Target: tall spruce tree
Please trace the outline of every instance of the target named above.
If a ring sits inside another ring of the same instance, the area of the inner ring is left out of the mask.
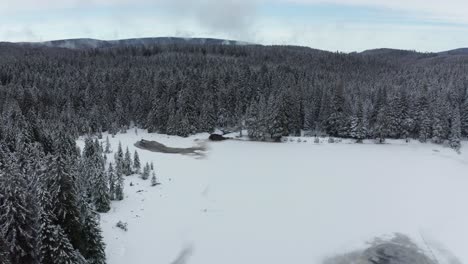
[[[457,151],[459,151],[459,150],[461,146],[460,139],[461,141],[461,124],[460,111],[458,107],[456,107],[452,112],[451,123],[451,127],[449,139],[449,143],[451,147]]]
[[[134,159],[133,164],[134,171],[137,175],[138,174],[141,172],[141,165],[138,153],[135,149],[134,155]]]
[[[133,173],[132,168],[132,159],[131,154],[128,148],[127,146],[123,162],[123,166],[124,174],[127,176],[131,175]]]
[[[26,180],[19,167],[17,166],[18,162],[13,154],[5,154],[0,161],[0,221],[1,225],[0,234],[8,248],[8,261],[12,264],[37,264],[39,259],[38,249],[39,243],[38,234],[39,228],[37,220],[38,216],[33,204],[29,204],[30,199]]]

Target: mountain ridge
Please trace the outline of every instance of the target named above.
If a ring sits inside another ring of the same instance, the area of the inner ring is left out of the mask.
[[[141,38],[132,38],[112,40],[105,40],[90,38],[84,38],[62,39],[37,42],[2,42],[5,43],[35,46],[41,46],[58,48],[79,49],[108,48],[124,46],[145,46],[158,45],[181,44],[204,45],[202,44],[217,45],[261,45],[259,44],[235,40],[214,38],[206,38],[196,37],[192,38],[174,37],[145,37]],[[370,49],[359,52],[346,52],[349,54],[357,54],[374,56],[377,55],[399,55],[429,54],[438,55],[468,55],[468,47],[464,48],[460,48],[438,52],[421,52],[413,50],[409,50],[389,48],[382,48]],[[286,46],[298,47],[302,47],[295,45],[288,45]],[[316,50],[311,47],[306,47],[309,48]]]

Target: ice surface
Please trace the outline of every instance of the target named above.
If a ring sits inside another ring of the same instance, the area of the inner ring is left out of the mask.
[[[138,149],[142,164],[153,161],[160,185],[151,188],[149,180],[143,181],[137,175],[126,177],[124,201],[113,202],[111,212],[102,215],[101,221],[107,246],[106,250],[109,264],[183,263],[198,264],[248,264],[321,263],[325,259],[336,254],[343,254],[364,248],[367,242],[376,237],[397,232],[408,235],[424,250],[431,251],[444,263],[444,253],[450,252],[463,263],[468,263],[468,161],[467,156],[468,146],[465,142],[461,155],[443,146],[413,142],[391,141],[387,144],[353,144],[348,140],[333,144],[324,143],[314,144],[314,138],[302,138],[300,143],[295,138],[285,143],[269,143],[241,141],[208,142],[208,154],[202,159],[191,156],[156,153]],[[133,153],[135,142],[141,139],[158,141],[170,147],[190,147],[207,138],[208,133],[185,138],[151,134],[138,129],[138,135],[130,129],[127,134],[120,134],[110,140],[115,151],[119,141]],[[128,232],[115,227],[118,221],[128,222]]]

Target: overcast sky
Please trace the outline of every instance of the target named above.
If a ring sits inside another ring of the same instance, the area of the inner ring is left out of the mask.
[[[286,44],[308,46],[315,48],[333,51],[361,51],[366,49],[387,47],[423,51],[440,51],[463,47],[468,47],[468,0],[276,0],[128,0],[0,0],[0,41],[39,41],[70,38],[122,39],[127,38],[165,36],[226,38],[262,44]]]

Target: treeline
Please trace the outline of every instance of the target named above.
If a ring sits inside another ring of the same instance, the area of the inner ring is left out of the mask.
[[[151,131],[186,136],[192,133],[210,131],[217,127],[236,129],[243,127],[249,129],[249,135],[257,139],[277,139],[283,135],[296,135],[305,130],[337,137],[366,138],[411,138],[439,143],[449,139],[455,146],[461,137],[468,135],[468,57],[391,51],[365,55],[332,53],[297,47],[168,45],[149,47],[129,47],[88,50],[76,50],[6,46],[10,52],[1,53],[0,70],[0,103],[3,114],[15,111],[26,119],[32,119],[36,123],[53,121],[66,124],[67,130],[75,136],[90,132],[109,131],[113,133],[127,127],[132,122]],[[33,124],[26,127],[33,133]]]

